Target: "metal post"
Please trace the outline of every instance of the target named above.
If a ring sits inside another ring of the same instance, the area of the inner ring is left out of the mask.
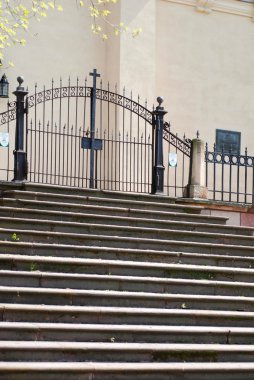
[[[163,101],[163,97],[158,97],[157,100],[159,104],[153,112],[154,118],[154,123],[153,127],[155,128],[155,143],[154,162],[152,178],[152,194],[159,194],[163,193],[164,187],[164,174],[165,168],[163,164],[163,139],[164,121],[164,117],[167,113],[162,106]]]
[[[96,69],[95,68],[91,74],[89,75],[93,77],[93,86],[91,90],[91,117],[90,136],[91,140],[90,151],[90,179],[89,184],[91,189],[95,189],[95,179],[94,175],[95,165],[95,126],[96,106],[96,91],[97,85],[96,87],[97,78],[101,76],[98,74]]]
[[[17,80],[19,84],[15,92],[12,93],[16,96],[16,123],[15,140],[14,161],[14,176],[13,181],[23,181],[27,179],[27,154],[24,150],[24,116],[27,111],[25,107],[25,97],[28,93],[22,85],[24,81],[23,77],[18,77]]]

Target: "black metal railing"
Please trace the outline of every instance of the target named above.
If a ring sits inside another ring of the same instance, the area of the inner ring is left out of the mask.
[[[210,151],[206,143],[205,157],[206,167],[206,185],[209,190],[209,198],[215,200],[249,204],[254,204],[254,157],[249,155],[246,147],[244,155],[237,154],[233,154],[230,152],[223,152],[225,151],[218,152],[215,144]]]
[[[165,181],[164,185],[166,194],[171,196],[178,197],[182,197],[184,193],[184,190],[188,182],[190,164],[191,148],[191,140],[185,138],[185,136],[181,139],[178,134],[174,134],[171,130],[170,123],[166,122],[164,124],[164,133],[163,137],[166,143],[164,145],[164,152],[165,158],[164,160],[166,168],[165,169]],[[174,154],[176,158],[176,165],[171,165],[170,167],[169,156],[170,154]]]
[[[31,122],[27,130],[28,142],[28,161],[30,164],[28,178],[29,182],[89,188],[90,176],[90,153],[88,149],[80,149],[80,142],[85,135],[88,139],[91,133],[81,128],[77,129],[72,125],[69,129],[65,126],[61,127],[55,124],[53,127],[48,123],[43,130],[41,122],[35,125]],[[151,189],[152,157],[152,140],[150,135],[141,134],[131,137],[128,132],[123,136],[120,131],[116,134],[112,131],[104,130],[101,135],[97,129],[96,134],[96,139],[100,139],[102,142],[103,149],[95,152],[95,188],[144,193],[149,193]]]
[[[171,131],[169,123],[164,123],[165,110],[162,106],[163,99],[158,97],[159,105],[154,111],[149,111],[146,100],[142,106],[139,95],[136,102],[130,92],[128,96],[125,87],[120,94],[116,86],[112,92],[108,83],[104,90],[102,81],[97,85],[98,72],[94,70],[91,74],[93,78],[93,86],[88,86],[87,78],[82,84],[78,78],[73,84],[69,78],[66,86],[61,79],[57,87],[53,80],[50,88],[39,91],[36,84],[33,95],[28,96],[22,85],[22,78],[15,94],[22,102],[22,107],[15,101],[8,103],[7,111],[0,114],[0,125],[10,136],[10,144],[8,148],[0,150],[0,179],[9,181],[15,178],[21,180],[27,179],[31,182],[104,189],[148,193],[162,193],[173,196],[182,196],[183,190],[187,183],[190,152],[190,145],[188,141],[180,138]],[[168,155],[174,152],[177,156],[177,166],[168,166]],[[14,173],[15,162],[17,168],[21,167],[16,163],[22,163],[22,173]],[[20,136],[23,136],[23,141],[17,141],[14,124]],[[28,164],[24,167],[25,159]]]

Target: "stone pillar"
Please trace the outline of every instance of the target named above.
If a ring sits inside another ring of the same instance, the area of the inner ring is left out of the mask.
[[[189,198],[204,199],[208,199],[208,190],[206,186],[205,169],[205,145],[203,141],[198,138],[192,140],[191,147],[190,169],[189,176],[189,182],[187,188],[187,197]]]

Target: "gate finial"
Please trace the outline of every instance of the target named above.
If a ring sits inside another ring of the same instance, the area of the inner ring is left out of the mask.
[[[18,75],[17,80],[19,84],[19,87],[18,85],[17,90],[21,90],[23,88],[22,85],[24,81],[24,77],[23,76],[19,76]]]
[[[161,107],[162,103],[164,102],[164,98],[162,97],[157,97],[157,102],[159,103],[159,107]]]

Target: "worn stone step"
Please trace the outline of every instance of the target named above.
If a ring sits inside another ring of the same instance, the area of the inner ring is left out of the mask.
[[[254,252],[253,241],[254,243],[254,237],[247,237],[239,235],[218,234],[184,231],[162,230],[157,230],[152,233],[151,229],[144,229],[132,227],[123,227],[118,229],[116,225],[112,227],[106,226],[101,228],[97,225],[88,225],[86,233],[78,233],[56,232],[36,230],[30,230],[14,228],[0,228],[0,240],[13,240],[13,234],[18,237],[19,241],[25,241],[58,244],[71,244],[80,245],[118,247],[142,249],[168,249],[168,248],[176,250],[176,246],[182,250],[191,252],[200,243],[199,247],[207,247],[211,248],[210,244],[217,244],[222,246],[226,246],[236,247],[238,253],[242,252],[242,248],[245,247],[251,251],[249,252]],[[104,235],[102,231],[108,233]]]
[[[36,231],[57,232],[59,236],[69,238],[71,233],[74,238],[78,239],[85,234],[94,234],[108,236],[144,238],[166,240],[173,240],[201,242],[221,243],[228,244],[253,246],[254,240],[254,236],[236,235],[231,233],[205,232],[195,231],[195,226],[192,225],[188,231],[186,227],[179,230],[169,229],[164,229],[152,227],[136,227],[117,225],[84,223],[66,222],[47,220],[35,219],[13,218],[6,221],[6,218],[0,216],[0,234],[3,228],[10,228],[18,230],[23,230],[30,231],[32,235]]]
[[[216,327],[184,326],[122,325],[84,324],[41,323],[0,322],[0,340],[49,341],[67,341],[82,342],[86,341],[97,342],[109,342],[150,343],[197,343],[208,344],[212,341],[215,344],[253,344],[254,334],[254,328]]]
[[[81,204],[98,205],[102,206],[121,207],[129,207],[137,209],[147,209],[161,211],[174,211],[192,213],[200,213],[204,208],[203,206],[181,205],[173,203],[160,202],[156,202],[142,201],[130,199],[125,199],[109,197],[110,198],[95,196],[85,196],[56,193],[37,192],[29,191],[12,190],[8,190],[3,193],[4,198],[27,199],[32,200],[30,199],[60,203]]]
[[[198,294],[203,295],[216,295],[253,296],[254,292],[254,284],[249,282],[225,281],[176,278],[145,277],[135,276],[106,275],[86,274],[63,273],[51,272],[43,272],[39,271],[36,261],[31,260],[30,265],[30,271],[4,270],[0,270],[0,286],[8,286],[54,288],[62,288],[92,290],[136,291],[141,292],[164,293]]]
[[[174,294],[139,292],[134,292],[103,290],[57,289],[59,288],[35,288],[7,286],[0,286],[0,303],[6,302],[30,304],[36,305],[39,304],[56,305],[114,307],[128,307],[178,309],[222,310],[243,311],[254,311],[254,297],[209,295]]]
[[[198,363],[194,362],[184,363],[167,363],[163,362],[159,363],[109,363],[101,362],[77,363],[73,362],[61,363],[43,362],[39,361],[34,363],[30,362],[0,362],[0,373],[4,376],[4,380],[61,380],[66,377],[70,380],[77,380],[77,375],[79,380],[137,380],[174,380],[178,379],[191,380],[240,380],[253,380],[254,364],[250,362],[237,363],[233,362],[214,363],[208,362]]]
[[[119,324],[152,325],[164,325],[179,326],[183,325],[194,326],[206,326],[247,327],[249,328],[254,327],[254,312],[211,310],[168,309],[150,308],[111,307],[81,306],[38,305],[22,304],[0,303],[0,314],[2,322],[33,322],[60,323]]]
[[[40,243],[28,242],[21,242],[20,240],[4,241],[0,241],[0,245],[2,265],[6,261],[5,254],[8,262],[8,254],[14,255],[18,253],[20,255],[67,257],[88,258],[101,260],[102,259],[116,260],[160,262],[164,263],[181,264],[211,265],[229,267],[233,267],[254,268],[254,262],[253,249],[248,247],[243,246],[240,251],[239,247],[227,245],[206,244],[200,243],[187,247],[190,252],[184,252],[185,246],[180,242],[171,242],[175,251],[166,250],[142,249],[120,248],[88,246],[73,245]]]
[[[139,276],[148,278],[153,277],[159,277],[164,280],[168,279],[179,278],[216,281],[237,281],[249,283],[253,283],[254,269],[250,268],[241,268],[223,267],[203,265],[196,265],[177,263],[168,263],[118,260],[114,260],[82,258],[60,257],[33,256],[25,255],[15,255],[1,254],[0,259],[1,267],[9,270],[14,269],[24,270],[32,272],[40,270],[41,271],[64,273],[77,274],[103,275],[110,276]]]
[[[245,241],[244,237],[249,236],[253,237],[254,228],[233,227],[227,225],[223,226],[216,224],[179,221],[156,220],[140,218],[120,217],[89,214],[85,214],[81,222],[61,220],[61,216],[55,214],[55,218],[46,219],[49,215],[38,209],[38,213],[27,218],[22,214],[7,219],[1,212],[0,221],[0,227],[7,227],[27,229],[35,228],[39,230],[66,232],[83,233],[88,233],[92,228],[93,232],[99,231],[103,234],[121,234],[121,236],[129,236],[133,232],[137,235],[141,234],[143,236],[148,233],[149,235],[163,238],[167,231],[178,232],[179,237],[184,231],[217,234],[230,234],[230,238],[234,241],[236,236],[241,236],[241,242]]]
[[[156,202],[175,203],[176,199],[175,197],[171,197],[164,195],[159,195],[144,193],[129,192],[105,190],[92,189],[86,188],[65,186],[49,184],[31,183],[28,182],[20,184],[16,183],[5,183],[1,182],[0,187],[2,192],[13,190],[36,192],[54,193],[67,195],[90,196],[95,196],[100,197],[122,199],[139,200],[143,200],[151,202]]]
[[[41,229],[52,228],[52,226],[59,224],[61,229],[67,231],[72,228],[76,231],[81,228],[83,223],[102,224],[118,225],[132,227],[142,227],[156,229],[166,229],[207,232],[217,232],[253,236],[254,228],[245,227],[239,227],[224,225],[220,225],[207,220],[200,221],[191,217],[191,221],[185,221],[184,219],[188,219],[188,214],[183,219],[183,214],[178,214],[174,213],[169,217],[174,220],[157,219],[138,217],[106,215],[100,214],[78,213],[58,211],[53,211],[37,209],[6,207],[1,207],[1,213],[0,222],[4,223],[3,227],[6,223],[6,217],[10,224],[12,219],[18,228],[22,218],[28,226],[36,219],[36,225]]]
[[[0,361],[48,361],[55,362],[72,361],[74,357],[77,362],[91,361],[95,362],[104,360],[108,362],[116,362],[120,361],[125,362],[173,362],[177,361],[182,362],[190,362],[194,361],[201,362],[228,362],[229,360],[240,362],[252,362],[254,355],[254,345],[193,344],[133,343],[127,343],[75,342],[64,342],[4,341],[0,341]]]
[[[136,209],[132,207],[114,207],[97,205],[77,204],[66,203],[24,199],[0,198],[0,204],[2,204],[3,210],[6,208],[17,209],[21,209],[23,208],[33,210],[39,209],[45,211],[49,211],[57,213],[62,211],[63,215],[72,215],[72,213],[77,213],[81,216],[84,214],[98,214],[116,216],[131,217],[135,218],[138,217],[155,220],[159,219],[174,220],[183,220],[197,222],[209,222],[216,224],[224,225],[229,218],[199,214],[186,213],[177,211],[160,211],[145,209]]]

